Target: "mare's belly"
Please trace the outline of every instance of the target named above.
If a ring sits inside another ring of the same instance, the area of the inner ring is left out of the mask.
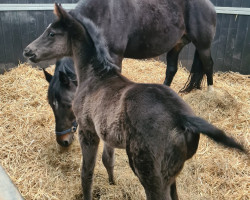
[[[136,59],[145,58],[149,58],[158,56],[171,50],[181,39],[184,33],[184,30],[179,29],[175,29],[168,32],[166,30],[154,31],[150,31],[146,32],[142,31],[139,31],[132,36],[128,41],[124,56],[128,58],[138,58]]]

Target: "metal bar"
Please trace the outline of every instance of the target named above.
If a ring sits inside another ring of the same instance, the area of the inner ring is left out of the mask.
[[[0,11],[35,11],[40,10],[44,11],[49,10],[54,10],[54,4],[0,4]],[[68,4],[64,3],[66,4],[62,4],[63,8],[67,10],[73,9],[75,8],[77,4]]]
[[[220,14],[230,14],[245,15],[250,15],[250,8],[234,7],[215,7],[217,13]]]
[[[41,10],[53,10],[54,8],[54,4],[0,4],[0,11],[25,11],[34,10],[32,11]],[[231,14],[246,15],[250,15],[250,8],[234,7],[215,7],[217,13],[220,14]],[[75,8],[77,4],[72,4],[68,3],[67,5],[66,3],[61,5],[67,10],[73,9]]]

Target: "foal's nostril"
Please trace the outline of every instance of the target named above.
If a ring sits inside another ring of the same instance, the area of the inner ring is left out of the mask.
[[[69,142],[67,141],[63,141],[63,145],[66,147],[69,146]]]
[[[27,48],[25,50],[24,48],[23,55],[26,57],[32,57],[36,55],[33,53],[31,49]]]

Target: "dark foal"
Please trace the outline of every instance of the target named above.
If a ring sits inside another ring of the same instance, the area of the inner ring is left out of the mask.
[[[55,117],[56,127],[55,131],[56,135],[56,139],[58,143],[62,146],[66,147],[70,145],[74,139],[74,132],[76,131],[77,125],[75,117],[72,108],[72,104],[76,89],[77,84],[76,77],[73,60],[70,58],[64,57],[66,58],[61,59],[56,62],[56,66],[55,71],[53,76],[44,70],[44,72],[46,79],[49,83],[48,96],[48,100],[51,107],[53,111]],[[114,184],[114,177],[113,173],[114,161],[114,149],[104,144],[102,159],[104,165],[108,173],[109,179],[110,184]]]
[[[155,84],[138,84],[130,81],[119,73],[119,67],[113,64],[103,38],[98,28],[90,21],[81,16],[72,16],[55,3],[55,13],[59,19],[51,24],[40,37],[29,45],[28,49],[32,52],[31,61],[45,60],[49,57],[72,56],[75,64],[78,85],[73,103],[73,109],[79,125],[79,138],[83,155],[82,170],[82,187],[85,200],[92,200],[91,192],[94,168],[99,141],[102,139],[106,145],[115,148],[125,148],[129,159],[129,163],[133,171],[139,179],[145,190],[147,200],[178,200],[175,181],[186,160],[192,157],[198,148],[200,133],[205,134],[213,140],[226,146],[244,151],[243,147],[232,138],[228,137],[224,132],[200,118],[195,116],[190,108],[173,90],[166,86]],[[33,52],[37,47],[41,50]]]
[[[48,94],[48,101],[53,111],[55,118],[55,127],[56,139],[58,143],[62,146],[66,147],[70,145],[74,139],[74,132],[76,131],[77,125],[75,117],[72,108],[72,104],[77,85],[76,77],[75,73],[73,59],[64,57],[66,58],[57,61],[55,71],[53,76],[44,70],[44,72],[46,79],[49,83]]]
[[[200,89],[203,76],[206,75],[207,79],[208,88],[212,90],[213,80],[213,64],[210,47],[215,34],[216,24],[216,14],[213,4],[208,0],[124,0],[81,0],[75,9],[69,12],[73,15],[79,15],[93,22],[101,31],[104,37],[114,64],[121,68],[123,57],[140,59],[155,57],[167,52],[167,66],[165,84],[170,85],[177,70],[178,56],[183,47],[191,42],[195,45],[196,49],[189,81],[183,89],[184,92],[188,92],[195,88]],[[28,48],[26,54],[30,53]]]

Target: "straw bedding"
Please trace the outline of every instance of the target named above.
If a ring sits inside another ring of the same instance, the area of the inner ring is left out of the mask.
[[[26,64],[20,64],[18,67],[0,76],[0,162],[19,189],[24,198],[28,200],[48,200],[75,200],[81,198],[80,172],[81,158],[81,151],[77,140],[68,148],[62,148],[55,142],[54,127],[54,119],[52,111],[47,102],[47,92],[48,84],[44,78],[42,71],[31,67]],[[184,200],[208,200],[212,199],[239,200],[245,200],[249,199],[250,174],[249,163],[246,156],[234,151],[226,149],[214,143],[202,135],[197,153],[191,160],[187,161],[177,180],[177,186],[180,199]],[[205,89],[187,94],[182,94],[183,99],[188,102],[197,114],[223,129],[228,133],[244,143],[245,147],[249,149],[250,91],[250,80],[248,76],[231,73],[216,73],[214,77],[215,92],[209,93]],[[136,200],[145,199],[144,191],[137,178],[132,172],[129,166],[125,150],[116,150],[115,173],[116,185],[109,185],[106,171],[101,162],[102,143],[100,146],[95,171],[93,189],[94,199],[109,200]],[[134,81],[148,83],[162,83],[165,75],[165,65],[161,62],[152,60],[142,61],[125,59],[123,63],[123,74]],[[187,71],[180,67],[171,87],[178,92],[183,86],[188,77]],[[53,66],[49,70],[53,72]]]

